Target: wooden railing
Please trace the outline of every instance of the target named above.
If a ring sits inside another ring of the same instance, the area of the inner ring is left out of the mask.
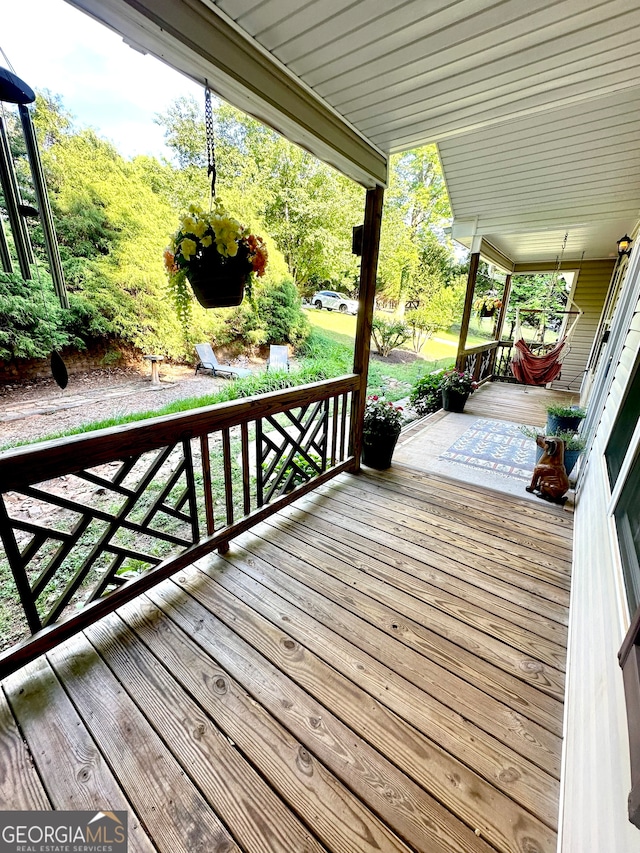
[[[355,374],[335,379],[23,448],[0,454],[0,535],[4,549],[4,574],[9,567],[24,614],[25,634],[32,633],[31,639],[0,654],[1,678],[213,549],[226,550],[230,539],[277,511],[295,498],[354,465],[351,408],[361,380]]]
[[[469,371],[474,381],[480,385],[492,378],[496,355],[497,350],[500,345],[499,341],[492,341],[485,344],[465,349],[462,353],[459,353],[456,363],[456,368],[461,371]]]

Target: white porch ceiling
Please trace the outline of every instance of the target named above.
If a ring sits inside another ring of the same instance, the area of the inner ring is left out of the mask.
[[[265,73],[262,93],[252,79],[250,100],[239,95],[242,81],[229,85],[229,69],[221,68],[211,34],[208,53],[204,25],[213,15],[259,55],[264,66],[270,59],[285,85],[280,94],[299,85],[304,97],[332,121],[343,116],[354,140],[371,143],[360,172],[372,175],[370,181],[348,171],[364,183],[380,181],[381,171],[372,169],[377,151],[390,154],[433,141],[438,144],[458,231],[482,236],[517,263],[555,259],[567,231],[569,235],[565,258],[603,258],[615,254],[615,239],[634,228],[640,214],[640,3],[605,0],[307,0],[69,0],[198,80],[206,77],[226,97],[314,150],[313,133],[321,137],[315,153],[344,169],[343,161],[326,153],[333,140],[305,116],[303,138],[290,130],[297,117],[290,109],[284,124],[275,111],[273,81]],[[358,156],[352,140],[342,153],[343,160]],[[193,16],[201,16],[204,37],[198,39]],[[259,106],[271,100],[270,110]]]

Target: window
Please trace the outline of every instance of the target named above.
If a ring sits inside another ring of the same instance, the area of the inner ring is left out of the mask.
[[[624,403],[617,418],[605,451],[605,456],[610,484],[613,490],[621,469],[640,415],[640,367],[636,365],[635,375],[632,380]]]
[[[636,359],[634,374],[628,386],[626,396],[615,423],[605,451],[606,464],[612,490],[619,490],[613,513],[615,521],[629,610],[633,617],[619,654],[623,674],[627,711],[632,785],[628,801],[629,820],[640,829],[640,453],[636,432],[640,410],[640,360]],[[623,471],[624,481],[619,480]]]
[[[640,455],[635,461],[622,491],[614,513],[624,573],[630,612],[634,613],[640,604]]]

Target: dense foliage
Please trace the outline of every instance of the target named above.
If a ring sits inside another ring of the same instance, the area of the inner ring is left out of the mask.
[[[442,408],[442,395],[440,385],[440,373],[430,373],[419,378],[414,384],[411,391],[410,398],[411,403],[416,412],[421,416],[425,416],[434,412]]]
[[[364,190],[254,120],[223,104],[215,108],[218,192],[232,215],[266,238],[270,262],[265,277],[255,283],[253,296],[237,309],[203,310],[193,299],[186,334],[169,297],[162,260],[179,217],[192,203],[207,206],[209,193],[203,111],[193,99],[180,98],[158,117],[173,155],[172,160],[141,156],[128,160],[91,129],[77,129],[59,97],[39,92],[33,111],[72,308],[65,312],[57,305],[48,276],[42,231],[36,219],[28,223],[42,284],[5,275],[0,277],[0,358],[41,357],[62,346],[84,346],[99,338],[176,358],[192,357],[193,343],[208,340],[219,346],[240,339],[250,345],[290,342],[299,345],[309,333],[300,308],[300,297],[329,286],[356,297],[359,261],[351,252],[351,229],[363,220]],[[450,213],[435,148],[423,148],[394,158],[384,214],[378,285],[379,296],[402,309],[406,298],[420,307],[413,326],[427,332],[447,325],[459,305],[458,268],[441,229]],[[34,203],[17,114],[7,110],[7,126],[24,202]]]

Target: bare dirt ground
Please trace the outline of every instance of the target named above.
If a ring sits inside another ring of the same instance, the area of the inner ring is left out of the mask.
[[[19,441],[32,441],[70,429],[106,419],[129,414],[156,410],[173,401],[210,394],[231,380],[201,372],[195,375],[192,367],[166,364],[160,366],[160,386],[152,387],[149,365],[139,368],[96,370],[70,376],[67,389],[61,390],[52,378],[23,384],[0,385],[0,447]],[[263,368],[263,364],[250,362],[241,364],[257,371]]]
[[[157,410],[174,401],[211,394],[232,380],[201,372],[196,376],[192,367],[184,365],[160,364],[160,387],[151,386],[150,366],[145,363],[139,368],[96,369],[85,373],[71,375],[66,389],[60,389],[52,378],[30,382],[0,385],[0,448],[17,442],[34,441],[94,422],[125,415]],[[411,352],[397,349],[384,359],[372,352],[371,359],[383,364],[411,363],[420,357]],[[260,373],[265,367],[265,360],[254,356],[251,360],[244,358],[233,363]],[[390,387],[398,383],[390,382]]]

